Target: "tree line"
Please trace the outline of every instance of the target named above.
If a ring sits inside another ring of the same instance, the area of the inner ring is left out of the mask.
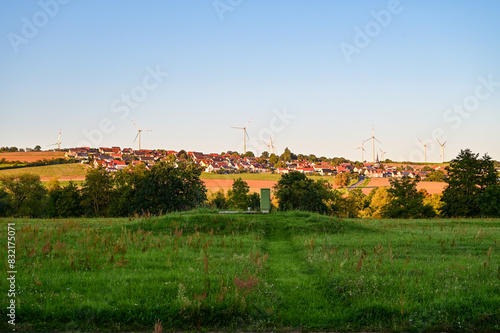
[[[62,188],[58,180],[52,179],[44,188],[38,176],[26,173],[19,176],[6,176],[0,178],[3,186],[0,190],[0,216],[31,217],[99,217],[108,216],[112,217],[150,214],[157,215],[164,213],[191,209],[200,205],[206,201],[206,187],[199,177],[202,171],[198,168],[191,165],[176,168],[171,164],[163,162],[154,165],[149,171],[142,165],[132,166],[114,174],[107,172],[103,167],[87,169],[85,180],[81,188],[72,182]]]
[[[381,187],[373,189],[368,196],[358,189],[351,191],[346,195],[332,188],[330,184],[322,180],[315,181],[298,172],[292,172],[283,176],[275,187],[275,195],[278,200],[277,208],[282,211],[291,210],[312,211],[342,217],[402,218],[430,218],[439,216],[446,217],[500,217],[500,189],[499,176],[494,162],[487,154],[479,159],[479,154],[475,154],[467,149],[461,151],[446,169],[448,173],[448,178],[443,180],[448,184],[442,194],[430,194],[426,191],[417,189],[419,178],[393,178],[389,180],[391,186],[387,188]]]
[[[248,185],[243,179],[236,179],[228,193],[221,190],[207,197],[207,190],[200,177],[202,170],[191,164],[182,164],[175,168],[172,163],[161,162],[156,164],[149,170],[142,164],[131,166],[113,174],[102,168],[88,168],[83,186],[79,187],[71,182],[63,188],[55,178],[48,182],[47,186],[43,186],[39,176],[29,174],[1,177],[0,198],[0,216],[35,217],[94,217],[108,216],[112,217],[150,214],[157,215],[169,212],[187,210],[202,206],[218,209],[245,210],[249,207],[258,211],[260,200],[259,194],[251,193]],[[500,217],[500,190],[499,177],[494,163],[488,155],[481,157],[467,149],[462,151],[447,167],[448,177],[445,181],[449,184],[442,194],[431,194],[417,188],[418,178],[389,179],[390,188],[378,187],[366,195],[359,189],[349,191],[346,195],[335,189],[325,180],[313,180],[302,173],[294,171],[283,175],[274,188],[273,208],[280,211],[301,210],[341,217],[401,218],[463,217]]]

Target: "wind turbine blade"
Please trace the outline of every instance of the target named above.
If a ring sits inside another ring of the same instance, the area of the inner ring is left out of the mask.
[[[251,117],[250,119],[247,124],[246,124],[244,128],[246,128],[251,121],[252,119]]]
[[[444,147],[447,142],[446,140],[443,144]]]
[[[230,128],[239,129],[244,129],[246,128],[240,127],[232,127]]]
[[[132,120],[132,122],[137,129],[139,130],[139,129],[135,122]]]
[[[250,141],[250,137],[249,137],[247,132],[246,129],[246,127],[244,130],[245,134],[249,141]]]
[[[139,134],[138,132],[133,142],[135,143],[139,135]]]
[[[382,144],[378,139],[374,137],[374,139],[378,142]]]
[[[437,139],[436,139],[439,145],[442,146],[444,145]]]

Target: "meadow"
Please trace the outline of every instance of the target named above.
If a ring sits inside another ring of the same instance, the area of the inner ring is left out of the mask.
[[[498,244],[500,219],[377,220],[373,219],[340,219],[303,212],[273,213],[264,215],[224,214],[201,210],[144,218],[32,220],[28,219],[0,219],[0,227],[7,243],[7,223],[15,223],[17,258],[16,331],[128,331],[133,330],[152,331],[157,320],[161,321],[164,331],[182,330],[255,331],[479,331],[488,332],[500,330],[500,257]],[[0,331],[12,330],[5,318],[0,324]],[[7,279],[1,279],[1,290],[8,291]],[[1,246],[2,258],[7,258],[6,246]]]
[[[247,173],[225,174],[218,174],[203,172],[200,177],[202,179],[225,179],[234,180],[240,178],[244,180],[262,180],[275,181],[279,181],[282,175],[275,173],[276,174],[264,173]],[[326,181],[330,183],[334,183],[335,179],[333,176],[309,175],[308,174],[308,178],[315,180],[322,180]],[[353,180],[351,184],[357,182]]]
[[[47,165],[43,166],[27,167],[12,169],[0,170],[0,176],[15,176],[24,173],[29,173],[34,174],[39,176],[43,179],[47,180],[53,177],[57,177],[68,178],[72,179],[75,178],[79,178],[84,179],[85,175],[85,167],[80,164],[58,164],[54,165]]]

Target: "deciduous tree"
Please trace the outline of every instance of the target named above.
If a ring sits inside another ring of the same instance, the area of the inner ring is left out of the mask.
[[[327,207],[324,201],[329,199],[331,195],[329,186],[326,181],[314,181],[302,173],[295,171],[283,175],[274,188],[275,194],[279,201],[279,205],[278,209],[282,211],[289,210],[301,210],[319,212],[323,213],[327,211]]]

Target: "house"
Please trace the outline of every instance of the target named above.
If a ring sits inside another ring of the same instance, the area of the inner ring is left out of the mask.
[[[314,169],[311,167],[298,167],[297,166],[296,171],[306,174],[309,174],[314,173]]]
[[[326,175],[329,176],[334,174],[334,171],[332,169],[328,168],[319,168],[319,170],[315,171],[324,176]]]
[[[112,164],[117,170],[121,170],[127,167],[126,163],[124,161],[114,160],[113,159]]]
[[[289,171],[289,168],[285,167],[279,167],[281,168],[277,168],[276,170],[278,174],[285,174],[289,173],[290,169]]]

